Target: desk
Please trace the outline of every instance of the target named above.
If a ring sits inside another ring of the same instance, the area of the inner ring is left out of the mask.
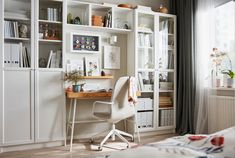
[[[74,132],[74,124],[77,123],[88,123],[93,121],[76,121],[75,123],[76,109],[77,103],[77,99],[110,99],[112,95],[112,92],[76,92],[78,93],[72,92],[66,92],[66,98],[71,100],[70,103],[70,107],[69,111],[68,118],[66,125],[67,125],[65,140],[65,146],[66,144],[66,139],[68,131],[70,124],[72,125],[71,128],[70,148],[70,151],[72,151],[72,147]],[[72,108],[73,106],[73,113],[72,122],[70,121],[71,117]],[[98,122],[98,121],[99,120],[95,121]]]

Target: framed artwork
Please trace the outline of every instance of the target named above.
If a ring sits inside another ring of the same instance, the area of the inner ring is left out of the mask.
[[[71,52],[86,53],[96,53],[100,51],[100,36],[98,35],[91,35],[85,34],[87,35],[83,34],[85,35],[75,33],[71,33]]]
[[[99,62],[98,58],[96,58],[86,57],[85,60],[85,64],[86,76],[100,76],[100,69]]]
[[[120,69],[120,47],[112,46],[104,46],[104,69]]]

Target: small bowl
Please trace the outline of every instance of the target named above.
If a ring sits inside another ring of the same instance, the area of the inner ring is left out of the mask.
[[[119,4],[118,7],[128,8],[132,9],[132,6],[129,4]]]

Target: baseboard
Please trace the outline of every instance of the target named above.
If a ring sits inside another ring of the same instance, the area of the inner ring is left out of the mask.
[[[54,142],[40,143],[28,144],[24,145],[8,146],[0,147],[0,153],[14,151],[29,150],[33,149],[37,149],[51,147],[61,146],[64,145],[64,141],[56,141]]]

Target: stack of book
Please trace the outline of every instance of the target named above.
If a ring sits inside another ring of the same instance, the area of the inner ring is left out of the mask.
[[[170,126],[174,125],[174,121],[173,123],[174,117],[174,110],[172,109],[168,109],[166,110],[160,110],[160,114],[159,117],[160,119],[159,126]]]
[[[62,64],[62,51],[60,50],[55,51],[51,50],[50,49],[50,53],[48,59],[47,68],[61,68]]]
[[[102,16],[94,15],[92,15],[92,26],[99,26],[103,27],[104,23],[103,22]]]
[[[19,38],[19,23],[16,21],[4,21],[4,34],[5,38],[12,37]]]
[[[169,96],[159,96],[159,107],[162,108],[169,107],[173,107],[173,105],[172,98]]]
[[[5,43],[4,46],[4,66],[7,67],[30,67],[30,57],[28,52],[26,46],[23,46],[22,43]]]

